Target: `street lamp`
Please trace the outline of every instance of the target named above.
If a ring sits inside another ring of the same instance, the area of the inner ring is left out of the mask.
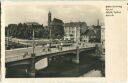
[[[51,28],[52,26],[51,22],[48,27],[49,27],[50,34],[49,35],[49,39],[50,41],[49,46],[49,50],[51,48],[52,38],[51,34],[52,34]]]
[[[7,30],[7,46],[6,46],[8,49],[9,41],[9,30]]]
[[[31,69],[30,67],[31,71],[30,69],[30,75],[33,77],[35,77],[35,40],[34,35],[35,37],[34,28],[33,30],[33,35],[32,33],[33,41],[33,46],[32,44],[33,49],[33,53],[31,55]]]
[[[32,35],[33,39],[33,46],[32,44],[33,48],[33,55],[35,51],[35,33],[33,28],[33,37]]]

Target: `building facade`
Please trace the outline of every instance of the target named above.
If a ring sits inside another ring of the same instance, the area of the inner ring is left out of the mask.
[[[48,29],[49,27],[50,38],[55,39],[62,39],[64,36],[64,25],[63,27],[64,24],[62,20],[57,18],[53,18],[53,21],[52,19],[52,15],[50,11],[49,10],[48,17]]]
[[[85,30],[87,25],[86,24],[85,22],[72,22],[68,23],[65,23],[64,26],[64,31],[65,35],[64,36],[64,40],[70,40],[75,42],[79,42],[80,41],[81,31]]]
[[[103,26],[101,26],[101,42],[104,46],[105,40],[105,27]]]
[[[81,41],[84,42],[88,43],[89,42],[95,42],[96,40],[96,34],[94,30],[94,28],[93,30],[91,26],[89,26],[89,30],[88,28],[84,33],[81,34]]]
[[[51,34],[53,35],[51,35],[53,39],[63,39],[64,35],[64,25],[63,27],[64,24],[62,20],[56,18],[55,17],[51,23],[51,28],[50,26],[51,30]]]

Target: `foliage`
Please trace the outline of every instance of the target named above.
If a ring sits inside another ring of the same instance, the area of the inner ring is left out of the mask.
[[[9,24],[9,25],[5,27],[5,35],[11,37],[19,38],[24,39],[32,39],[33,31],[34,29],[35,34],[35,38],[43,38],[48,39],[50,35],[49,36],[49,31],[50,31],[48,27],[42,27],[44,26],[39,24],[35,25],[33,24],[29,25],[25,23],[20,23],[18,24]],[[59,25],[53,25],[51,28],[52,32],[51,30],[52,34],[52,36],[51,36],[53,39],[58,38],[58,39],[63,38],[64,34],[64,31],[63,26]]]
[[[19,23],[20,24],[11,24],[6,27],[5,28],[5,35],[8,36],[19,38],[24,39],[32,39],[33,29],[35,33],[35,38],[48,38],[49,36],[49,29],[45,29],[42,25],[28,25],[24,23],[23,24]]]

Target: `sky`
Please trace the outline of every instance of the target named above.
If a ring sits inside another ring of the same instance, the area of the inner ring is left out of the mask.
[[[5,21],[5,25],[11,24],[15,24],[29,22],[38,22],[39,24],[43,24],[44,26],[47,25],[48,17],[48,12],[50,11],[52,15],[52,19],[54,18],[58,18],[62,20],[67,23],[68,22],[86,22],[88,26],[89,25],[96,25],[97,23],[98,18],[100,22],[100,23],[104,24],[104,19],[103,10],[102,6],[96,5],[83,5],[77,4],[79,5],[75,4],[74,5],[66,4],[47,4],[47,5],[43,3],[34,3],[36,4],[32,3],[10,3],[5,5],[4,6]]]

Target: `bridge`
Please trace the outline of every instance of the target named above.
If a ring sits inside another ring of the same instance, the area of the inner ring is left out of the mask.
[[[48,49],[41,46],[38,46],[34,48],[34,52],[33,54],[33,49],[32,47],[24,48],[14,49],[10,50],[6,50],[5,53],[6,57],[5,55],[6,60],[5,61],[6,65],[6,69],[11,68],[9,67],[21,66],[25,65],[29,66],[29,69],[28,70],[31,76],[34,76],[35,75],[35,71],[36,69],[40,69],[44,67],[44,61],[46,62],[45,67],[47,67],[50,61],[56,59],[55,57],[61,57],[62,60],[63,58],[63,56],[71,56],[71,54],[77,55],[74,57],[76,58],[72,58],[72,61],[77,64],[79,64],[79,54],[83,52],[87,52],[89,50],[95,50],[96,47],[95,46],[97,45],[89,43],[87,44],[82,44],[78,46],[74,45],[68,46],[66,47],[62,47],[62,49],[55,48],[51,48],[49,51]],[[36,68],[37,65],[40,65],[40,68]]]

